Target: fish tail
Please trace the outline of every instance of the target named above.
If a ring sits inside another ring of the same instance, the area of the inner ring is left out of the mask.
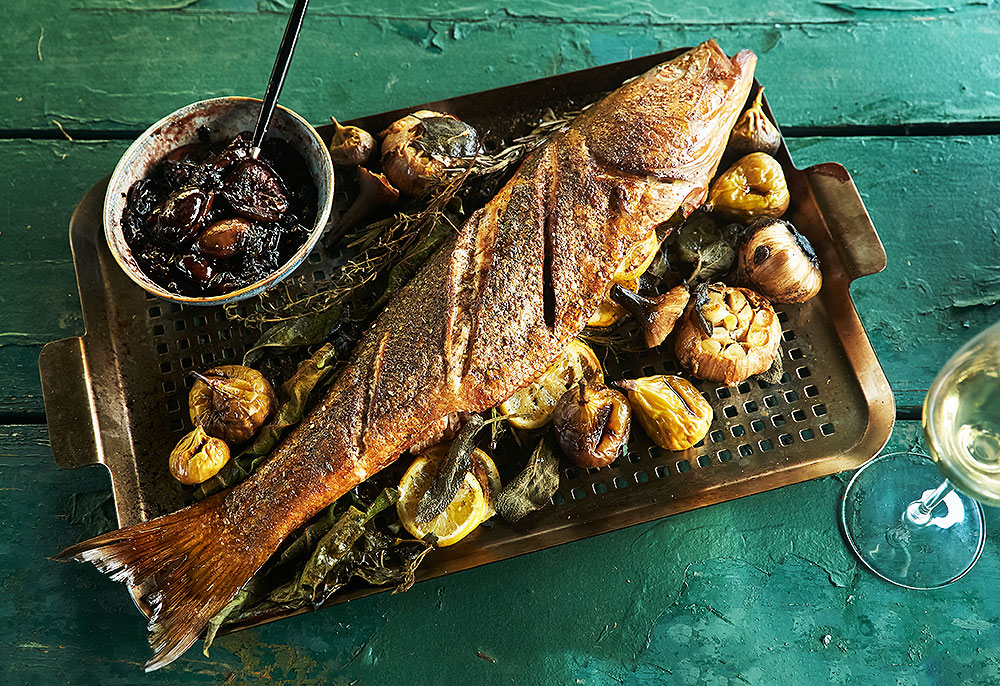
[[[144,598],[152,610],[149,622],[149,641],[154,654],[144,666],[147,672],[163,667],[180,657],[202,634],[211,618],[226,606],[273,551],[262,551],[261,540],[270,538],[264,532],[232,531],[233,526],[221,513],[224,507],[221,493],[177,512],[129,527],[109,532],[69,547],[57,555],[57,559],[71,559],[91,563],[114,580],[133,585],[146,584]]]

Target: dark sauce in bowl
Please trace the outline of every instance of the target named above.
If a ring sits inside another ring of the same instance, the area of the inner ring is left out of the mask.
[[[274,137],[265,141],[257,161],[250,158],[250,133],[242,133],[229,142],[210,143],[211,133],[205,129],[198,130],[202,142],[184,146],[168,154],[147,177],[134,183],[128,193],[122,219],[123,234],[141,270],[152,280],[175,294],[198,297],[224,294],[254,284],[281,268],[307,240],[316,217],[317,191],[305,160],[290,144]]]

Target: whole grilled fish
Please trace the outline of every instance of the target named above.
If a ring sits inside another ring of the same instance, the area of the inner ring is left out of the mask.
[[[442,247],[379,316],[325,396],[258,471],[241,484],[170,515],[99,536],[66,549],[61,555],[92,563],[115,580],[149,584],[151,658],[146,671],[167,665],[186,651],[208,624],[294,530],[351,488],[388,465],[453,412],[483,412],[539,376],[581,331],[608,291],[613,274],[633,246],[679,210],[688,212],[703,202],[730,133],[751,87],[756,56],[745,50],[730,58],[711,40],[629,82],[586,111],[529,156],[497,196],[465,222],[453,240]]]

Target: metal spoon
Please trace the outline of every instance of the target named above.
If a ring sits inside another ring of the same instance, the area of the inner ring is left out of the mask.
[[[253,133],[251,157],[255,159],[259,156],[266,131],[269,125],[279,96],[281,92],[296,45],[308,4],[308,0],[296,0],[289,17],[270,77],[261,107],[259,116]]]

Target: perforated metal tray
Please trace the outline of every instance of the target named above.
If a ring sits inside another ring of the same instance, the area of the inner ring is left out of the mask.
[[[683,452],[668,452],[650,444],[641,431],[634,431],[627,456],[602,469],[565,468],[552,504],[512,527],[500,521],[488,529],[482,527],[456,546],[435,551],[418,570],[419,581],[676,513],[856,467],[880,450],[888,439],[894,419],[893,395],[855,310],[848,288],[853,280],[885,268],[885,252],[848,172],[832,162],[797,171],[783,146],[778,156],[786,171],[793,202],[786,217],[810,238],[821,257],[824,283],[819,296],[804,304],[777,307],[783,329],[782,354],[787,378],[773,387],[752,380],[731,388],[696,382],[716,411],[711,432],[702,444]],[[220,308],[186,308],[150,297],[126,277],[112,259],[104,240],[100,216],[107,178],[85,195],[71,219],[70,234],[86,330],[85,336],[52,342],[42,350],[39,362],[53,455],[63,469],[101,463],[109,469],[119,522],[124,527],[174,510],[184,505],[184,494],[168,474],[166,456],[181,434],[189,429],[186,399],[189,370],[238,361],[257,334],[229,324]],[[493,139],[526,133],[546,108],[564,112],[587,104],[631,77],[679,53],[675,51],[420,106],[453,112]],[[669,346],[632,356],[607,359],[607,377],[619,378],[677,371]],[[320,280],[337,269],[340,258],[318,248],[296,273]],[[413,107],[358,120],[359,124],[376,132]],[[333,604],[382,590],[356,586],[334,596]],[[248,617],[236,629],[292,614],[287,612]]]

